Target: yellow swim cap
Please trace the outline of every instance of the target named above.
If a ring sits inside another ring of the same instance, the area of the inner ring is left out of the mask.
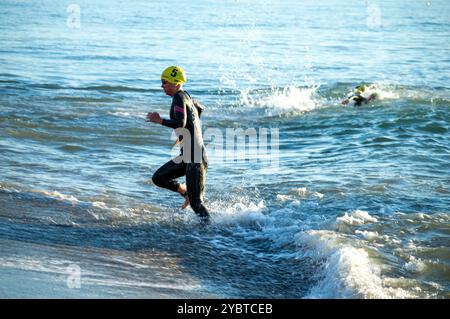
[[[164,70],[161,76],[161,79],[173,84],[182,84],[186,82],[187,80],[184,70],[181,67],[177,66],[170,66]]]
[[[359,85],[355,87],[356,90],[360,92],[364,92],[366,87],[365,85]]]

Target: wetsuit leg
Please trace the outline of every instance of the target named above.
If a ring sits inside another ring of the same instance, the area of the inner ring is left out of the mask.
[[[153,175],[152,179],[155,185],[168,189],[172,191],[177,192],[180,185],[177,179],[178,178],[186,174],[186,164],[182,162],[177,164],[171,160],[165,164],[158,169]]]
[[[201,217],[207,219],[209,215],[208,211],[204,205],[203,200],[203,195],[205,188],[206,177],[207,163],[188,163],[186,170],[186,180],[187,188],[190,204],[195,213]]]

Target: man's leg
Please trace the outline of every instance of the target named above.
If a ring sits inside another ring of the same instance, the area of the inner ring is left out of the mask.
[[[160,187],[168,189],[175,192],[179,192],[181,194],[185,192],[184,185],[180,184],[177,178],[184,176],[186,173],[186,164],[182,162],[182,163],[177,164],[171,160],[165,164],[158,169],[154,174],[152,178],[154,184]]]
[[[201,163],[188,163],[186,170],[186,180],[187,188],[190,204],[195,213],[206,220],[209,216],[208,211],[204,205],[203,200],[203,195],[205,187],[206,177],[206,172],[207,166]]]

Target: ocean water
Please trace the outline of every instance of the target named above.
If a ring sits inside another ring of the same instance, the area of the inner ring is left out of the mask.
[[[181,1],[176,4],[157,1],[0,1],[0,282],[0,298],[450,298],[450,9],[447,1],[270,1]],[[204,198],[213,218],[210,226],[201,227],[192,209],[181,210],[182,198],[151,183],[152,173],[174,155],[172,130],[144,122],[146,112],[156,111],[167,117],[171,100],[160,89],[160,71],[173,64],[184,66],[189,80],[185,88],[207,107],[202,118],[204,131],[225,133],[229,129],[278,131],[278,163],[242,158],[227,160],[212,151],[221,148],[220,140],[204,137],[211,155]],[[381,98],[362,107],[344,107],[339,103],[360,83],[376,84]]]

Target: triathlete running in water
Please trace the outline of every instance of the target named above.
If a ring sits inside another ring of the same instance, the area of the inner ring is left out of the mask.
[[[185,199],[182,209],[190,205],[196,214],[200,216],[203,222],[209,222],[209,213],[203,202],[203,195],[205,187],[206,173],[208,161],[202,135],[200,118],[203,108],[201,104],[191,98],[187,91],[183,91],[183,85],[186,81],[186,76],[184,70],[180,67],[176,66],[172,66],[165,69],[161,75],[162,87],[167,95],[173,97],[170,112],[170,119],[162,119],[159,114],[155,112],[147,114],[147,122],[157,123],[175,129],[178,137],[177,143],[181,143],[181,154],[160,167],[154,174],[152,180],[158,186],[180,193]],[[186,185],[179,183],[178,178],[186,175]]]

